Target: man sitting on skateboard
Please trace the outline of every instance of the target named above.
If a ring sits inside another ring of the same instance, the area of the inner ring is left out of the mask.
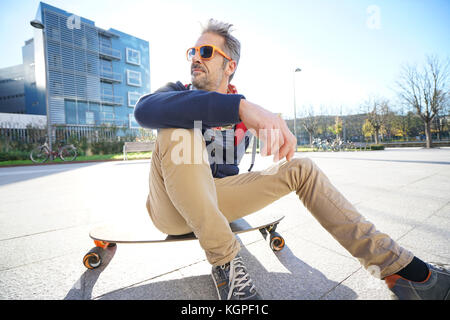
[[[399,299],[449,299],[450,274],[448,270],[423,262],[407,250],[401,247],[387,235],[376,230],[334,186],[316,164],[308,158],[294,158],[296,140],[281,117],[247,100],[230,85],[239,61],[241,43],[229,33],[232,25],[211,19],[194,46],[186,52],[191,63],[192,85],[184,86],[179,82],[171,83],[151,94],[141,97],[135,108],[135,118],[142,127],[158,129],[158,134],[152,158],[147,205],[148,212],[155,226],[164,233],[177,235],[194,232],[206,254],[207,259],[212,265],[212,274],[220,299],[261,299],[239,255],[240,245],[228,223],[263,208],[291,192],[295,192],[304,205],[325,229],[366,268],[375,267],[379,269],[379,275]],[[277,164],[276,171],[267,170],[238,174],[238,152],[231,153],[235,161],[220,163],[212,162],[209,146],[213,139],[201,135],[211,128],[233,125],[234,140],[225,139],[223,145],[227,151],[231,143],[236,150],[243,144],[244,149],[249,145],[243,134],[247,129],[256,135],[264,145],[264,152],[278,160],[286,159]],[[194,128],[195,121],[201,121],[201,130]]]

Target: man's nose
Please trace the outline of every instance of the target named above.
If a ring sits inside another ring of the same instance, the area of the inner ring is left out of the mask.
[[[195,50],[195,54],[193,58],[192,57],[192,62],[197,63],[202,61],[201,58],[199,50]]]

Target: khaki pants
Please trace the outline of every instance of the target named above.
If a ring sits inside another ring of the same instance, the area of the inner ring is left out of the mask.
[[[290,162],[282,161],[275,174],[266,171],[248,172],[219,179],[213,178],[206,154],[205,140],[198,129],[160,129],[157,138],[152,158],[147,206],[151,218],[156,227],[164,233],[176,235],[194,232],[206,254],[208,261],[213,265],[222,265],[232,260],[240,250],[239,243],[229,226],[230,222],[259,210],[291,192],[295,192],[304,205],[325,229],[366,268],[376,266],[380,278],[396,273],[408,264],[414,255],[401,247],[387,235],[377,231],[374,225],[362,217],[350,202],[333,186],[329,180],[310,158],[293,158]],[[180,163],[180,154],[184,157],[184,163]],[[185,136],[179,140],[180,131]]]

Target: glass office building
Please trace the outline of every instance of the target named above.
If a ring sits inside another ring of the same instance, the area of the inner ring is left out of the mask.
[[[24,64],[34,66],[34,78],[25,87],[25,95],[30,94],[31,99],[26,99],[26,109],[28,114],[46,114],[46,92],[48,92],[48,101],[50,121],[52,125],[90,126],[106,124],[129,128],[138,127],[133,117],[134,107],[139,97],[150,92],[149,42],[114,29],[106,30],[95,26],[95,22],[41,2],[38,9],[35,19],[41,21],[44,26],[44,32],[40,29],[34,29],[34,40],[23,46]]]
[[[9,113],[15,113],[22,114],[26,113],[25,104],[25,98],[24,85],[25,81],[24,72],[24,64],[18,65],[0,69],[0,112]]]

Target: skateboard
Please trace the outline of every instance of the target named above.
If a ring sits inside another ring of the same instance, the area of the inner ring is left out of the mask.
[[[84,256],[83,261],[84,266],[89,269],[94,269],[100,266],[104,255],[107,249],[115,246],[118,244],[132,244],[174,242],[181,241],[197,240],[196,236],[192,233],[181,235],[168,235],[161,232],[154,228],[145,228],[136,226],[128,227],[113,225],[103,225],[95,228],[91,230],[89,236],[94,240],[95,246]],[[270,247],[274,252],[282,250],[285,245],[284,239],[280,234],[275,231],[277,226],[284,217],[284,215],[276,220],[266,220],[267,222],[250,225],[245,219],[239,219],[230,223],[231,230],[234,234],[238,234],[258,230],[260,231],[264,238],[268,240]]]

